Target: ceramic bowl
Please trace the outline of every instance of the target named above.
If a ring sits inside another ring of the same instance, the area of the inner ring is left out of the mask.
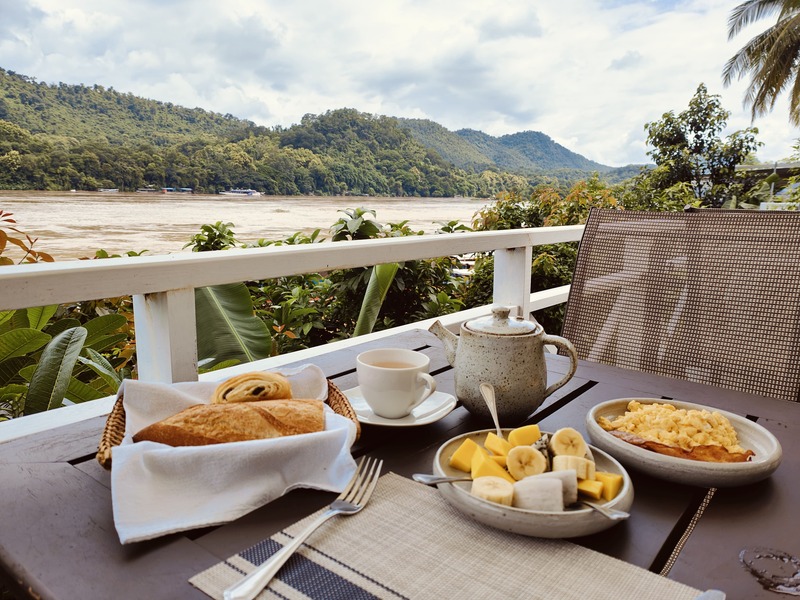
[[[625,465],[664,480],[704,487],[732,487],[754,483],[770,476],[779,466],[782,456],[782,448],[777,439],[767,430],[756,423],[738,415],[709,407],[691,403],[650,398],[621,398],[598,404],[588,412],[586,418],[586,429],[592,443],[615,457]],[[602,429],[597,422],[601,416],[611,419],[626,413],[628,403],[633,400],[645,403],[669,403],[677,408],[716,411],[727,417],[737,432],[740,445],[755,452],[750,461],[738,463],[716,463],[699,461],[663,455],[633,445],[623,441]]]
[[[442,484],[437,486],[443,497],[453,506],[467,516],[481,523],[503,530],[523,535],[547,538],[570,538],[598,533],[620,522],[610,520],[590,508],[568,509],[562,512],[534,511],[505,506],[475,497],[469,493],[471,481]],[[632,504],[634,494],[631,479],[621,464],[606,452],[590,446],[598,470],[623,474],[624,484],[617,497],[607,503],[597,502],[613,508],[628,512]],[[465,438],[471,438],[481,446],[487,433],[495,429],[488,429],[464,434],[451,439],[439,448],[433,462],[433,474],[449,476],[464,476],[463,472],[449,466],[449,459]],[[504,435],[508,434],[512,429],[503,429]]]

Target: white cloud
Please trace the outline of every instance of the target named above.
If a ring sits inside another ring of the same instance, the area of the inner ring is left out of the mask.
[[[97,84],[177,104],[231,114],[268,126],[297,124],[304,114],[346,107],[379,114],[432,119],[450,129],[473,128],[496,136],[526,130],[539,130],[575,152],[608,165],[646,162],[645,123],[659,119],[664,112],[684,110],[701,81],[731,113],[729,130],[750,126],[749,113],[741,106],[746,81],[723,88],[720,75],[726,61],[766,20],[728,42],[726,27],[728,15],[735,4],[727,0],[567,0],[536,3],[514,0],[489,5],[481,0],[383,0],[340,0],[332,3],[273,0],[117,0],[0,0],[4,22],[0,26],[0,66],[48,82]],[[758,155],[765,161],[787,157],[800,132],[788,124],[787,103],[782,99],[772,114],[755,122],[765,146]]]

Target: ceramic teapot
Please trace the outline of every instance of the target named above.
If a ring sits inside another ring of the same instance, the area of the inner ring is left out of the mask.
[[[501,424],[514,425],[526,418],[540,406],[546,397],[569,381],[574,375],[577,365],[577,353],[571,342],[562,337],[546,334],[538,322],[525,320],[519,317],[509,318],[510,308],[495,305],[491,315],[463,323],[458,336],[448,330],[438,320],[428,329],[443,342],[447,359],[455,369],[455,387],[457,397],[470,412],[485,419],[490,419],[491,415],[479,390],[480,382],[489,382],[495,390],[497,412]],[[571,366],[566,375],[548,387],[544,344],[552,344],[568,352]]]

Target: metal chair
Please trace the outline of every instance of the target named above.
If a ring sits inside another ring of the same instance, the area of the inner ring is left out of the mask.
[[[720,210],[693,210],[682,213],[647,212],[592,209],[581,241],[561,334],[575,344],[579,358],[792,401],[800,399],[800,214],[781,211]]]

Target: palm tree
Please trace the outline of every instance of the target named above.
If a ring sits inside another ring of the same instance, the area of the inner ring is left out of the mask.
[[[723,82],[727,87],[734,78],[740,79],[750,73],[751,81],[745,94],[744,105],[750,106],[753,119],[771,111],[779,94],[790,86],[790,122],[795,125],[800,125],[800,0],[747,0],[733,9],[728,20],[729,39],[733,38],[745,27],[762,18],[777,12],[778,18],[775,24],[753,38],[728,61],[723,71]]]

